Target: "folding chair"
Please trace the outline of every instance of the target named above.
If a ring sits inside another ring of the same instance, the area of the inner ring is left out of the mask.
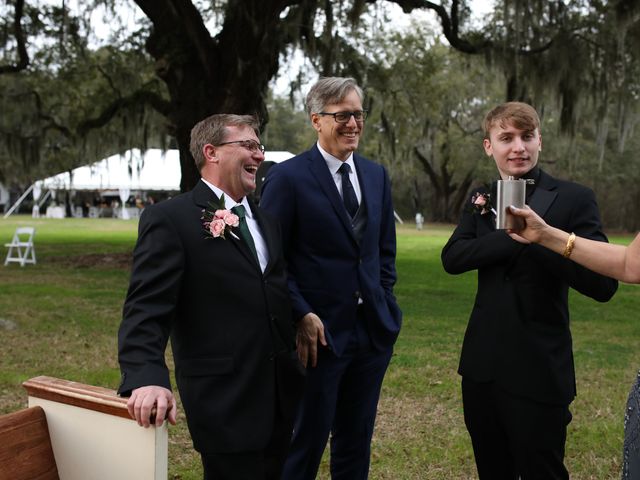
[[[11,243],[6,243],[5,246],[8,250],[7,256],[4,264],[5,266],[12,262],[16,262],[23,266],[28,263],[36,264],[36,259],[33,241],[35,233],[35,227],[18,227],[15,232]]]

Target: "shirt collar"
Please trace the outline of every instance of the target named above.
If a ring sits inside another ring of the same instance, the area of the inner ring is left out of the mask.
[[[530,179],[537,183],[539,179],[540,175],[540,169],[538,165],[537,165],[525,174],[520,177],[522,179],[526,180]]]
[[[343,161],[332,155],[323,149],[318,142],[317,146],[328,167],[330,171],[333,175],[337,174],[338,170],[343,163],[349,164],[351,168],[351,172],[355,172],[355,166],[353,156],[353,152],[351,152],[348,158],[344,161]]]
[[[242,198],[240,202],[237,202],[230,196],[218,187],[203,178],[201,179],[214,193],[219,199],[224,195],[225,205],[224,204],[225,209],[230,209],[235,206],[239,204],[245,206],[246,216],[253,219],[253,213],[251,209],[246,196]]]

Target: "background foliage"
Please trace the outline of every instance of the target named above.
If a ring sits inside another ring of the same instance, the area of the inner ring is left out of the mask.
[[[0,182],[12,186],[15,197],[36,179],[136,147],[173,147],[181,150],[182,189],[189,189],[198,176],[187,148],[190,126],[211,112],[230,111],[260,114],[266,126],[265,140],[269,147],[297,152],[308,147],[314,138],[302,111],[302,96],[318,75],[353,75],[365,89],[370,113],[362,152],[387,166],[393,178],[396,209],[407,219],[420,210],[429,221],[455,221],[470,189],[495,177],[495,170],[482,152],[479,126],[484,112],[503,100],[524,100],[534,105],[543,116],[543,166],[553,174],[587,184],[597,190],[606,224],[611,229],[638,230],[640,214],[633,206],[640,200],[637,152],[639,111],[640,2],[633,0],[498,0],[483,16],[472,15],[479,2],[444,0],[439,3],[422,0],[282,0],[231,2],[220,0],[79,0],[75,2],[51,0],[7,0],[0,7]],[[274,80],[287,73],[290,91],[270,91]],[[109,25],[97,36],[96,15]]]

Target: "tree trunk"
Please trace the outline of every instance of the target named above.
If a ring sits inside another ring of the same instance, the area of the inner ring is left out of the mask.
[[[148,52],[155,58],[157,75],[167,84],[170,97],[170,111],[168,117],[171,133],[175,136],[180,154],[182,177],[180,186],[183,192],[193,188],[200,176],[189,150],[190,132],[195,123],[214,113],[258,114],[263,124],[268,120],[264,100],[270,80],[278,70],[278,60],[286,39],[279,17],[281,11],[287,6],[298,2],[279,0],[254,0],[232,1],[227,3],[222,30],[216,37],[211,37],[199,12],[189,0],[135,0],[138,5],[153,23],[153,31],[146,44]]]

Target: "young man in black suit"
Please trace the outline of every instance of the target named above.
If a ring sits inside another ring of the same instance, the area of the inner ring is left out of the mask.
[[[119,334],[119,355],[122,377],[119,393],[129,397],[129,413],[143,426],[149,426],[152,407],[157,409],[156,425],[161,425],[166,415],[171,424],[176,422],[176,406],[164,357],[167,340],[171,338],[177,384],[195,449],[201,453],[206,479],[253,480],[279,480],[291,435],[293,417],[305,374],[295,352],[295,337],[279,227],[274,219],[254,205],[247,195],[255,189],[255,174],[264,157],[264,148],[258,140],[258,124],[254,117],[222,114],[209,117],[196,124],[191,133],[191,152],[203,177],[192,191],[146,208],[141,217],[132,273]]]
[[[473,270],[478,270],[478,286],[476,298],[464,338],[459,369],[461,375],[465,423],[470,434],[480,480],[568,479],[569,475],[563,462],[567,426],[571,419],[569,406],[576,394],[571,334],[569,326],[568,293],[569,287],[600,302],[607,302],[618,288],[616,281],[590,271],[538,245],[524,245],[515,241],[503,230],[497,230],[490,203],[495,196],[495,191],[477,193],[442,252],[443,266],[448,273],[457,274]],[[502,180],[510,176],[529,180],[526,203],[551,225],[593,240],[607,241],[602,229],[594,193],[586,187],[553,178],[536,166],[542,145],[538,115],[530,105],[511,101],[490,111],[484,121],[485,138],[483,143],[486,154],[493,157]],[[565,258],[570,254],[570,245],[566,245]]]

